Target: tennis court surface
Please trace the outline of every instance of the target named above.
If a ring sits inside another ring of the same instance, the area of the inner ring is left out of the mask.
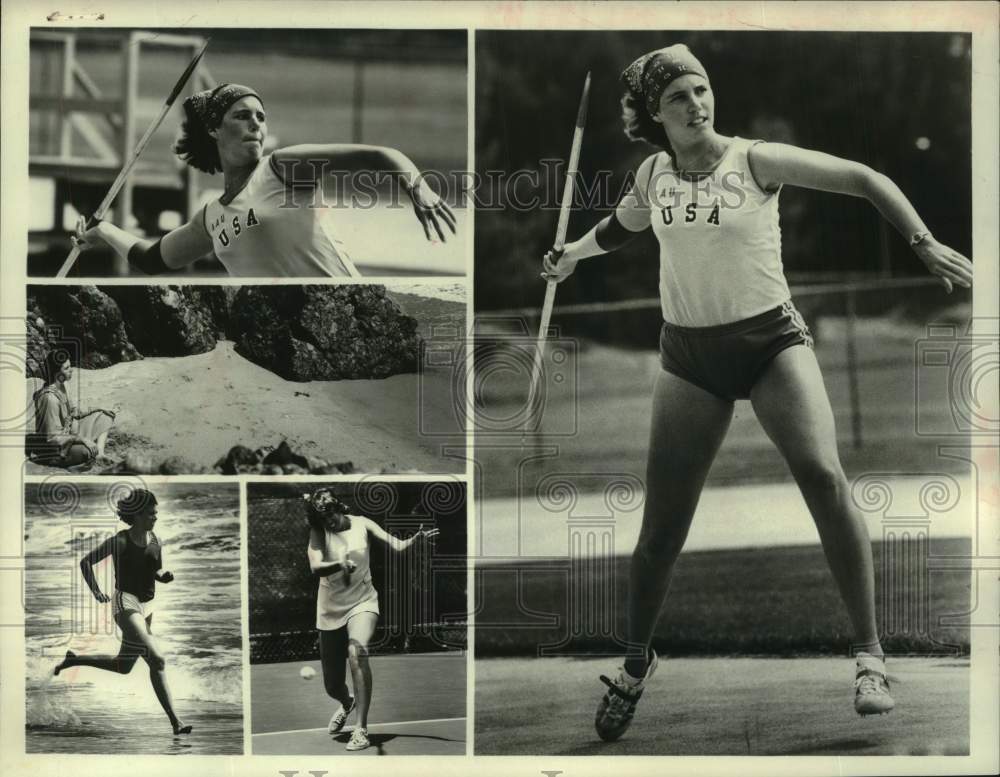
[[[965,658],[889,658],[887,667],[897,709],[887,715],[862,718],[853,712],[853,660],[846,658],[682,658],[664,660],[646,690],[629,731],[619,742],[602,743],[594,731],[594,713],[605,688],[597,676],[617,674],[615,659],[477,659],[476,664],[476,755],[515,754],[543,755],[961,755],[969,753],[969,662]]]
[[[451,652],[372,656],[373,696],[368,729],[372,747],[349,755],[466,755],[466,656],[462,651]],[[319,661],[253,665],[251,669],[252,754],[343,755],[357,716],[351,715],[343,731],[336,735],[327,734],[326,725],[338,705],[324,691]],[[317,675],[309,682],[300,678],[300,670],[306,666],[313,667]]]

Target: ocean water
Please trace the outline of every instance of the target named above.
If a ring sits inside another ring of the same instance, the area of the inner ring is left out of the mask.
[[[96,602],[79,573],[79,560],[103,539],[126,526],[115,518],[110,507],[121,491],[122,483],[70,484],[53,480],[25,487],[26,550],[25,631],[26,750],[32,753],[151,753],[242,754],[243,748],[238,487],[230,484],[175,484],[150,486],[159,503],[155,532],[162,543],[164,568],[175,573],[172,584],[157,584],[151,629],[167,661],[167,680],[178,716],[195,727],[190,736],[174,737],[167,719],[155,697],[146,664],[141,659],[127,676],[88,667],[74,667],[54,678],[52,670],[69,648],[78,654],[117,654],[120,640],[108,605]],[[94,568],[102,590],[110,596],[115,586],[110,557]]]
[[[392,281],[384,284],[390,293],[396,292],[455,302],[465,304],[467,297],[467,293],[464,283],[444,281],[433,279],[428,281],[418,282]]]

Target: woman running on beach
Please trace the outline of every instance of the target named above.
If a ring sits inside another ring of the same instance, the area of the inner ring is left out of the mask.
[[[331,734],[341,731],[352,711],[357,708],[357,724],[346,747],[350,751],[365,749],[370,745],[367,733],[368,715],[372,694],[372,674],[368,657],[368,646],[374,634],[379,613],[378,594],[371,579],[369,534],[383,542],[395,551],[404,551],[417,541],[431,539],[439,533],[438,529],[421,530],[405,540],[392,536],[373,521],[365,517],[348,515],[349,508],[325,487],[307,496],[310,531],[308,557],[312,574],[319,577],[316,626],[319,632],[320,654],[325,688],[328,695],[341,704],[329,721],[328,730]],[[345,681],[349,663],[355,696],[349,693]]]
[[[627,635],[631,648],[615,681],[602,677],[608,688],[596,713],[596,731],[605,740],[617,740],[627,730],[640,697],[658,662],[650,643],[708,471],[729,426],[736,399],[750,399],[757,418],[786,461],[816,523],[823,549],[853,626],[856,658],[855,710],[863,716],[893,709],[876,622],[872,552],[866,526],[853,506],[837,450],[833,415],[806,325],[792,303],[782,267],[777,196],[783,184],[867,198],[898,231],[947,290],[972,284],[972,265],[965,257],[935,240],[906,197],[891,180],[864,165],[795,146],[724,136],[714,130],[714,97],[706,70],[685,45],[675,45],[641,56],[622,73],[627,90],[622,101],[626,136],[660,148],[639,166],[634,185],[612,214],[579,240],[545,256],[543,277],[560,282],[573,272],[578,261],[616,249],[651,225],[660,247],[660,295],[664,322],[660,337],[660,369],[655,386],[642,529],[631,561]]]
[[[120,500],[117,505],[118,518],[130,526],[114,535],[84,557],[80,564],[82,574],[95,599],[101,603],[111,602],[113,617],[121,632],[121,645],[118,655],[83,656],[68,650],[64,659],[54,670],[55,676],[65,669],[77,666],[87,666],[127,675],[141,656],[148,663],[151,683],[157,698],[169,719],[174,735],[190,734],[193,726],[184,724],[175,713],[165,674],[166,661],[153,636],[151,627],[153,618],[152,605],[156,583],[166,584],[174,580],[173,573],[164,570],[161,544],[153,531],[157,518],[157,500],[151,492],[137,487],[129,496]],[[93,566],[108,556],[112,558],[115,575],[115,591],[111,597],[102,592],[93,571]]]
[[[154,241],[140,239],[105,221],[86,229],[82,217],[73,241],[82,249],[105,243],[134,267],[148,274],[169,273],[213,252],[232,277],[329,277],[358,276],[357,270],[328,223],[323,202],[324,171],[362,170],[396,176],[407,195],[428,241],[445,241],[445,228],[455,234],[455,218],[449,206],[431,190],[412,161],[397,149],[351,144],[316,144],[295,146],[264,154],[267,125],[262,98],[251,87],[226,83],[186,98],[182,135],[173,150],[189,165],[208,174],[223,172],[225,193],[196,213],[189,222]]]
[[[81,410],[72,404],[65,386],[72,377],[72,366],[67,353],[59,349],[52,349],[43,359],[44,384],[33,396],[35,412],[35,434],[28,450],[39,462],[54,466],[73,466],[92,463],[109,463],[104,450],[108,434],[114,423],[115,415],[113,411],[98,408]]]

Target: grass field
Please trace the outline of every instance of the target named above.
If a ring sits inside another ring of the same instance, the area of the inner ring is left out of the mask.
[[[577,473],[629,473],[644,479],[653,380],[660,367],[655,351],[629,350],[568,338],[562,348],[552,339],[548,352],[550,357],[559,351],[564,359],[547,384],[540,432],[524,439],[517,424],[498,434],[490,424],[477,433],[477,459],[482,475],[481,493],[490,498],[513,496],[519,488],[531,490],[540,478],[552,470]],[[940,454],[942,439],[915,434],[917,414],[931,426],[945,427],[950,410],[946,403],[918,401],[913,346],[926,332],[925,325],[883,317],[858,320],[858,389],[860,402],[861,446],[854,446],[843,319],[830,318],[808,322],[823,335],[817,340],[817,354],[835,416],[841,458],[849,478],[870,472],[962,472],[969,463]],[[709,485],[788,480],[787,466],[761,428],[748,401],[739,401],[726,439],[709,474]],[[515,418],[528,393],[533,336],[519,352],[517,344],[477,361],[476,403],[484,419]]]
[[[779,655],[845,654],[849,648],[850,624],[819,546],[803,546],[682,553],[661,622],[654,636],[654,648],[663,655]],[[620,556],[594,568],[572,571],[568,559],[522,561],[477,568],[477,605],[475,643],[477,657],[500,655],[579,655],[589,653],[621,654],[619,637],[624,634],[624,607],[629,560]],[[969,607],[971,578],[968,569],[931,569],[924,577],[908,570],[924,566],[900,565],[890,577],[882,572],[886,545],[875,541],[876,599],[886,652],[919,654],[968,653],[969,628],[941,622],[950,615],[958,622]],[[970,540],[961,538],[931,540],[928,551],[931,558],[970,556]]]

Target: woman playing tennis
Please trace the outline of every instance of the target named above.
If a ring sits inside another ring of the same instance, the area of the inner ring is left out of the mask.
[[[348,514],[349,508],[328,489],[320,489],[307,497],[310,535],[307,553],[312,574],[319,577],[316,626],[319,632],[320,654],[325,688],[328,695],[341,704],[329,721],[328,730],[332,735],[342,730],[350,714],[357,709],[357,724],[346,746],[349,751],[365,749],[370,745],[367,729],[372,692],[372,674],[368,657],[368,646],[374,634],[379,613],[378,595],[371,578],[369,534],[385,543],[395,551],[404,551],[417,541],[431,539],[439,533],[437,529],[421,530],[405,540],[392,536],[370,519]],[[349,694],[345,681],[348,663],[351,671],[354,695]]]
[[[101,244],[108,245],[132,266],[150,275],[176,270],[212,252],[233,277],[317,277],[358,276],[358,272],[330,224],[323,203],[323,171],[364,170],[397,176],[411,203],[427,239],[445,241],[445,227],[455,234],[455,218],[448,205],[430,189],[413,163],[396,149],[364,145],[322,144],[295,146],[264,154],[267,125],[262,98],[250,87],[226,83],[186,98],[182,136],[173,149],[189,165],[208,174],[223,172],[225,193],[217,200],[209,203],[187,223],[155,241],[142,240],[109,223],[101,222],[86,230],[81,218],[74,241],[82,249]]]
[[[786,460],[814,519],[826,557],[853,626],[856,657],[855,710],[863,716],[893,709],[876,622],[872,552],[865,524],[852,505],[836,445],[834,419],[806,325],[792,303],[782,268],[777,195],[784,184],[867,198],[908,242],[918,257],[946,288],[972,285],[970,260],[935,240],[906,197],[890,179],[861,164],[793,146],[720,135],[714,128],[714,97],[705,68],[684,45],[675,45],[641,56],[622,73],[627,90],[622,101],[626,135],[662,149],[640,164],[633,187],[615,210],[583,238],[545,256],[543,277],[559,282],[572,273],[578,261],[614,250],[651,225],[660,247],[660,295],[664,322],[660,338],[661,369],[655,382],[643,521],[630,569],[627,637],[631,647],[616,680],[601,677],[608,687],[595,715],[597,732],[605,741],[621,738],[631,722],[638,701],[658,662],[650,643],[708,471],[729,426],[736,399],[749,399],[763,428]]]
[[[163,569],[162,545],[153,530],[157,519],[157,500],[152,493],[142,488],[137,488],[117,503],[117,516],[130,527],[108,539],[82,559],[80,566],[83,577],[96,600],[101,603],[111,602],[113,617],[121,632],[121,645],[117,655],[78,655],[69,649],[64,659],[54,670],[55,676],[65,669],[77,666],[88,666],[120,674],[128,674],[141,656],[149,666],[150,680],[157,698],[169,720],[175,735],[191,734],[192,726],[184,724],[175,712],[166,679],[166,660],[152,634],[152,605],[156,583],[167,584],[174,580],[173,574]],[[115,591],[111,597],[101,591],[93,570],[93,566],[108,556],[112,558],[115,575]]]

